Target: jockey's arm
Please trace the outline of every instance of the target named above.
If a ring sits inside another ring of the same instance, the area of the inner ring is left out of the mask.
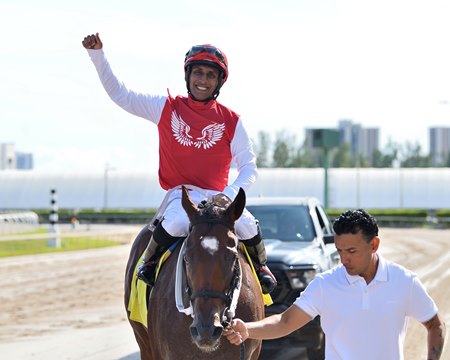
[[[229,185],[221,192],[233,200],[238,193],[240,188],[247,192],[251,186],[256,181],[257,175],[256,157],[253,151],[252,143],[242,123],[242,119],[239,119],[234,136],[231,142],[231,149],[233,160],[237,164],[238,175],[232,184]]]

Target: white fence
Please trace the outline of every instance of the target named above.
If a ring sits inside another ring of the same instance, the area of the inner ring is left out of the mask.
[[[22,231],[30,231],[35,229],[39,225],[38,216],[35,212],[15,212],[13,213],[0,213],[0,233],[6,233]]]
[[[99,209],[108,208],[137,209],[154,208],[158,207],[165,193],[160,187],[157,174],[117,171],[105,173],[48,173],[36,171],[0,171],[0,209],[50,209],[50,189],[57,189],[59,208],[80,209],[84,208]],[[354,207],[375,208],[403,208],[444,209],[450,207],[450,168],[406,168],[402,169],[348,168],[329,168],[329,208],[350,208]],[[306,169],[260,169],[258,179],[246,196],[314,196],[323,202],[324,198],[324,170],[320,168]],[[229,180],[235,179],[236,173],[233,169]]]

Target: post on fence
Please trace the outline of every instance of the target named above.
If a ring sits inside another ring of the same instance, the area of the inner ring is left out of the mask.
[[[50,202],[51,208],[49,218],[49,237],[47,242],[47,246],[50,247],[61,248],[61,243],[60,234],[58,226],[58,211],[57,196],[56,189],[51,189],[50,192],[51,197]]]
[[[323,157],[324,179],[324,206],[327,210],[329,207],[329,181],[328,177],[329,159],[329,152],[331,149],[339,146],[340,138],[340,134],[338,130],[332,129],[312,129],[312,144],[314,148],[321,148],[323,151]]]

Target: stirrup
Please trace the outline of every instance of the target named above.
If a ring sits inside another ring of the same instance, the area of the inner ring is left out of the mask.
[[[137,277],[149,286],[153,287],[155,283],[155,277],[156,269],[158,262],[156,261],[147,261],[149,262],[144,262],[138,266],[137,271]]]
[[[275,277],[271,272],[269,268],[265,265],[258,266],[257,273],[260,283],[263,294],[268,294],[272,292],[276,287],[277,285],[277,281]]]

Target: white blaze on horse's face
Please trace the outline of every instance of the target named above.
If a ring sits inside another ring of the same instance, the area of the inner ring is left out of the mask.
[[[201,243],[202,247],[206,250],[212,255],[218,251],[219,247],[219,243],[218,239],[214,236],[206,236],[202,238]]]

